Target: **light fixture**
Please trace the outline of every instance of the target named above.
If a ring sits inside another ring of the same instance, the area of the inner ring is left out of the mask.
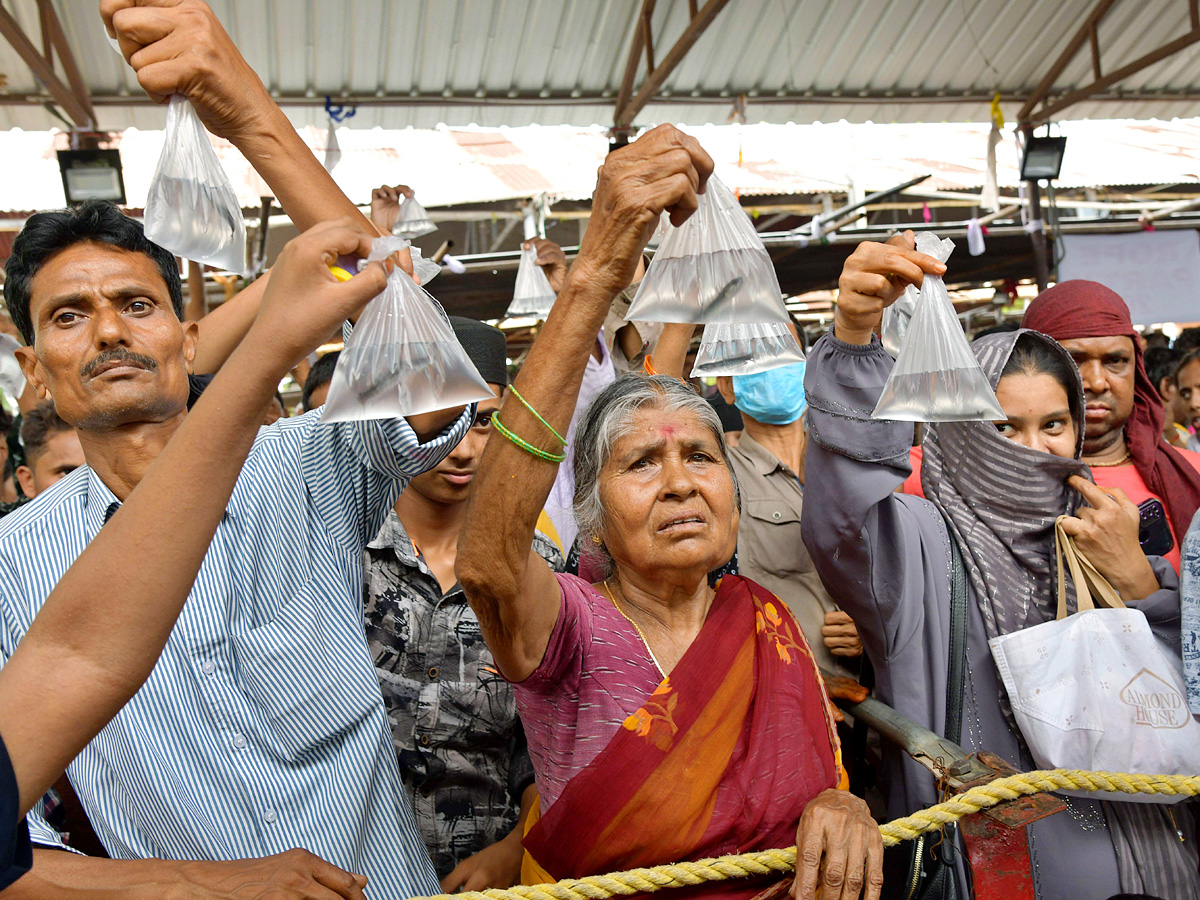
[[[1021,180],[1028,181],[1047,179],[1051,180],[1059,178],[1067,139],[1063,136],[1051,137],[1040,137],[1030,136],[1027,140],[1021,166]]]
[[[66,201],[71,207],[89,200],[105,200],[124,205],[126,199],[120,155],[117,149],[80,149],[76,150],[61,150],[57,153]]]

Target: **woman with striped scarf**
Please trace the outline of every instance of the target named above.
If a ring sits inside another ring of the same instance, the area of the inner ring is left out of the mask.
[[[987,639],[1054,619],[1054,523],[1067,514],[1067,531],[1130,605],[1143,611],[1159,638],[1178,649],[1180,606],[1177,575],[1162,559],[1145,557],[1138,543],[1138,511],[1120,491],[1103,492],[1093,484],[1081,457],[1085,403],[1082,382],[1069,354],[1047,336],[1025,330],[981,338],[971,345],[1008,418],[1002,422],[958,422],[929,425],[924,443],[923,488],[928,500],[894,493],[910,472],[911,423],[877,420],[870,417],[894,362],[873,334],[884,308],[926,273],[941,274],[945,267],[914,249],[911,232],[884,244],[861,244],[844,267],[834,330],[815,345],[807,366],[810,438],[806,459],[805,543],[830,594],[854,619],[877,674],[877,694],[903,714],[940,734],[946,729],[951,583],[951,541],[958,545],[968,576],[964,696],[960,743],[970,751],[989,749],[1022,771],[1035,768],[999,682]],[[1103,900],[1122,891],[1178,900],[1200,900],[1194,825],[1187,808],[1137,804],[1071,800],[1067,811],[1028,825],[1030,877],[1038,900]],[[892,758],[890,813],[901,814],[937,801],[937,785],[924,769]]]

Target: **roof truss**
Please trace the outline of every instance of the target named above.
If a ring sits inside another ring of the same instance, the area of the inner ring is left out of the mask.
[[[54,103],[58,105],[77,128],[90,129],[95,126],[95,115],[88,90],[53,6],[52,0],[37,0],[42,43],[40,51],[13,16],[0,5],[0,33],[32,70],[33,74],[49,93]],[[56,72],[55,59],[56,51],[66,79],[65,83]]]
[[[1102,54],[1098,36],[1098,26],[1105,16],[1119,0],[1098,0],[1092,11],[1022,106],[1017,119],[1025,126],[1036,125],[1050,120],[1075,104],[1102,92],[1126,79],[1200,41],[1200,0],[1180,0],[1188,4],[1190,28],[1187,32],[1106,75],[1102,73]],[[1050,94],[1053,84],[1086,44],[1090,45],[1093,75],[1093,80],[1090,84],[1054,98]]]

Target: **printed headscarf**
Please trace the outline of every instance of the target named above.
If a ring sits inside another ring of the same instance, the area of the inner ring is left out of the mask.
[[[992,422],[978,421],[929,424],[924,443],[922,483],[925,496],[940,510],[961,550],[989,639],[1053,620],[1056,613],[1054,523],[1060,515],[1073,514],[1080,498],[1065,482],[1072,474],[1087,477],[1087,468],[1079,459],[1082,449],[1083,386],[1074,363],[1061,345],[1041,334],[1024,330],[979,337],[971,346],[992,388],[996,388],[1019,339],[1026,334],[1062,357],[1075,382],[1067,395],[1076,424],[1077,436],[1074,459],[1063,458],[1028,448],[1001,434]],[[1001,697],[1001,705],[1010,717],[1006,695]]]

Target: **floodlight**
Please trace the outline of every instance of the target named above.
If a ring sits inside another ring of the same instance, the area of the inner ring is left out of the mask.
[[[1026,181],[1045,179],[1053,180],[1058,178],[1061,170],[1066,141],[1066,137],[1038,137],[1030,136],[1027,140],[1021,166],[1021,180]]]
[[[67,205],[77,205],[89,200],[106,200],[121,204],[126,203],[126,197],[119,151],[115,149],[81,149],[77,150],[61,150],[57,153]]]

